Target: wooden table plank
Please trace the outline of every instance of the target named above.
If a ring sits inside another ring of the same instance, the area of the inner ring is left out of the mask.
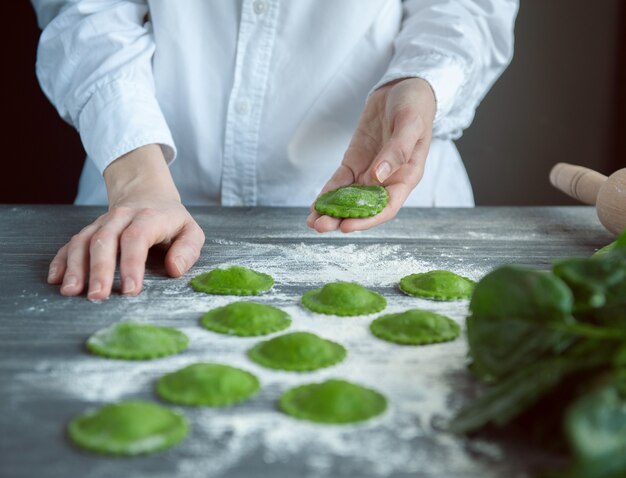
[[[79,298],[65,298],[45,282],[47,266],[56,249],[103,210],[64,206],[0,206],[0,476],[23,477],[188,476],[423,476],[468,477],[525,476],[528,469],[553,458],[514,444],[470,442],[443,432],[440,424],[477,391],[464,368],[465,341],[419,348],[394,346],[377,340],[366,331],[371,317],[341,319],[317,316],[302,310],[297,302],[304,291],[335,279],[358,281],[388,296],[391,311],[417,306],[437,310],[462,323],[467,303],[435,304],[401,295],[394,286],[404,272],[446,267],[478,278],[496,265],[514,262],[547,269],[554,258],[589,254],[611,240],[588,207],[436,209],[406,209],[391,223],[362,233],[319,235],[305,227],[303,209],[242,209],[192,208],[192,213],[208,235],[202,257],[191,275],[226,263],[238,263],[272,273],[278,282],[273,292],[257,300],[282,307],[294,316],[294,329],[310,330],[345,343],[350,355],[344,364],[310,374],[292,374],[266,371],[247,361],[244,351],[258,340],[219,336],[200,329],[196,322],[204,310],[235,300],[198,295],[186,286],[189,276],[176,280],[166,278],[157,253],[151,257],[144,293],[135,298],[114,297],[98,304]],[[247,368],[262,377],[263,391],[248,403],[222,410],[181,409],[193,423],[192,433],[184,443],[162,454],[128,460],[95,456],[75,450],[65,438],[64,427],[71,418],[89,408],[129,397],[157,400],[152,391],[154,380],[164,373],[198,360],[217,360]],[[275,410],[276,399],[288,386],[338,376],[377,387],[390,398],[390,411],[370,424],[342,428],[312,425],[283,416]],[[83,349],[84,339],[97,329],[130,318],[180,328],[192,338],[191,349],[176,357],[135,364],[89,356]]]

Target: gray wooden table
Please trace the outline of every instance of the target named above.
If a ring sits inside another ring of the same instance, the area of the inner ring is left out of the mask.
[[[157,253],[151,257],[144,292],[138,298],[125,298],[116,293],[107,301],[93,304],[83,297],[65,298],[45,282],[47,266],[57,249],[74,233],[101,213],[101,209],[64,206],[0,206],[0,477],[105,477],[320,476],[505,477],[528,476],[531,469],[554,458],[516,443],[466,439],[445,433],[444,422],[479,389],[465,371],[466,340],[424,347],[401,347],[374,339],[367,330],[372,317],[344,318],[320,316],[302,310],[297,301],[303,292],[331,280],[354,280],[382,293],[389,299],[389,312],[417,306],[443,312],[462,324],[468,303],[433,303],[401,295],[395,284],[406,273],[444,267],[477,279],[497,265],[513,262],[547,269],[554,258],[589,254],[611,240],[588,207],[404,210],[395,221],[374,230],[350,235],[319,235],[306,228],[302,209],[191,209],[208,236],[201,259],[190,275],[224,264],[239,264],[274,274],[277,283],[273,291],[257,300],[284,308],[294,317],[293,329],[309,330],[345,344],[349,359],[336,367],[308,374],[267,371],[248,361],[244,352],[259,339],[220,336],[201,329],[197,323],[202,312],[236,298],[203,296],[187,288],[188,277],[176,280],[166,278]],[[164,373],[199,360],[231,363],[260,375],[262,392],[247,403],[220,410],[175,407],[187,415],[192,423],[190,436],[178,446],[157,455],[130,459],[101,457],[77,450],[67,440],[64,429],[71,418],[88,409],[132,397],[158,401],[153,392],[154,380]],[[289,386],[336,376],[377,388],[389,398],[390,408],[383,416],[363,425],[328,427],[295,420],[276,411],[276,399]],[[91,356],[82,347],[89,334],[116,321],[129,319],[177,327],[191,338],[191,347],[179,356],[144,362],[123,362]]]

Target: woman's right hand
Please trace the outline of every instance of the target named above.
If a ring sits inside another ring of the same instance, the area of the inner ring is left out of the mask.
[[[61,284],[61,295],[72,296],[80,294],[87,288],[87,297],[91,300],[102,300],[108,298],[111,292],[118,253],[120,257],[121,290],[123,294],[136,295],[141,292],[148,250],[154,245],[162,244],[169,248],[164,261],[166,270],[171,277],[179,277],[189,270],[199,257],[205,238],[202,230],[182,204],[160,147],[156,145],[149,145],[137,149],[119,158],[108,166],[104,173],[110,202],[109,211],[84,228],[59,250],[50,265],[48,279],[49,284]]]

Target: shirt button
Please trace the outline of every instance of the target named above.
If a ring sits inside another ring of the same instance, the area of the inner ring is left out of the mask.
[[[256,0],[253,4],[253,9],[254,11],[257,15],[261,15],[267,11],[267,4],[265,1],[261,0]]]
[[[236,112],[240,114],[245,114],[249,112],[250,106],[248,101],[246,100],[241,100],[237,102],[236,107]]]

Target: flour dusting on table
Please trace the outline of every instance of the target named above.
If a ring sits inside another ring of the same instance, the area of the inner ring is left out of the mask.
[[[314,244],[301,243],[282,247],[274,244],[262,244],[242,243],[226,240],[218,240],[213,242],[221,247],[227,246],[238,250],[240,254],[238,263],[248,266],[264,266],[263,272],[271,273],[278,281],[282,280],[291,284],[308,284],[323,283],[335,280],[357,281],[363,285],[381,287],[396,284],[403,275],[437,269],[448,268],[454,272],[472,279],[479,279],[486,271],[471,265],[464,264],[464,259],[444,252],[429,256],[428,260],[415,258],[420,252],[419,245],[377,244],[362,245],[353,243],[344,245]],[[266,261],[267,256],[272,260]]]
[[[397,312],[410,308],[423,308],[445,314],[463,326],[467,310],[467,301],[445,303],[428,301],[403,295],[396,286],[403,275],[435,269],[447,269],[476,280],[488,271],[441,251],[420,260],[414,245],[356,244],[339,245],[250,243],[221,239],[206,244],[208,248],[194,274],[235,263],[274,275],[276,287],[266,295],[246,299],[282,307],[294,320],[289,331],[307,330],[345,345],[349,353],[344,363],[310,373],[283,372],[261,368],[247,358],[246,351],[264,337],[241,338],[216,334],[200,328],[197,321],[205,311],[243,298],[228,296],[209,296],[192,291],[185,280],[147,280],[145,292],[150,298],[149,304],[126,298],[107,302],[107,309],[114,321],[132,319],[176,327],[190,337],[190,348],[180,355],[144,362],[130,362],[109,360],[78,352],[76,362],[42,362],[19,378],[34,388],[51,389],[84,401],[87,408],[124,399],[139,398],[158,400],[153,391],[154,383],[161,375],[197,361],[219,362],[243,368],[257,375],[263,385],[260,394],[244,404],[222,409],[174,407],[187,415],[192,423],[191,435],[173,451],[179,476],[219,477],[254,453],[260,453],[266,463],[303,462],[303,476],[385,476],[395,473],[409,473],[427,477],[496,477],[497,449],[485,461],[467,450],[465,440],[442,431],[442,426],[459,406],[459,387],[471,386],[464,368],[467,350],[464,336],[453,342],[420,347],[402,346],[378,340],[370,334],[368,326],[376,315],[361,317],[324,316],[307,311],[298,304],[302,293],[331,281],[354,281],[383,293],[390,303],[383,313]],[[383,415],[363,424],[326,426],[301,421],[281,414],[275,406],[280,394],[292,386],[337,377],[377,389],[388,398],[389,408]],[[171,470],[152,473],[152,477],[171,476]]]

